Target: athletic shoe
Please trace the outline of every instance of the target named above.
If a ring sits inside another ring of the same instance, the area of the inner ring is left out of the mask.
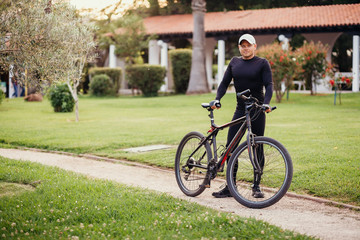
[[[232,196],[227,186],[224,186],[226,187],[218,192],[213,192],[212,195],[216,198],[221,198],[232,197]]]
[[[256,186],[253,186],[252,191],[253,191],[252,196],[255,198],[264,198],[264,193],[262,192],[261,191],[259,186],[258,185],[254,185]]]

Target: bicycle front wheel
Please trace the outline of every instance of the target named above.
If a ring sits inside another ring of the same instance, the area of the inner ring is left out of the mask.
[[[272,205],[281,199],[285,194],[289,188],[291,183],[293,172],[293,167],[291,158],[285,147],[277,141],[271,138],[258,136],[259,137],[255,137],[255,146],[253,146],[253,154],[257,154],[257,157],[262,173],[257,173],[254,168],[250,160],[246,142],[241,144],[233,153],[227,168],[227,181],[229,189],[232,195],[238,202],[247,207],[252,208],[264,208]]]
[[[205,185],[207,177],[207,173],[208,163],[212,157],[210,145],[207,141],[203,142],[201,141],[205,138],[204,135],[198,132],[190,132],[183,138],[178,147],[175,159],[175,174],[177,182],[179,187],[183,193],[189,196],[196,196],[202,193],[205,189]]]

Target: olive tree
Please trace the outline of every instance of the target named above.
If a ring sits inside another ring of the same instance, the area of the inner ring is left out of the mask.
[[[0,52],[0,62],[1,68],[8,70],[13,66],[16,73],[18,74],[20,82],[42,87],[65,82],[68,86],[75,101],[75,105],[76,121],[79,121],[77,87],[81,80],[84,64],[92,58],[95,47],[94,34],[95,27],[83,17],[78,16],[74,7],[70,6],[66,1],[59,0],[54,3],[49,0],[40,0],[36,1],[30,0],[13,0],[8,8],[0,12],[0,18],[2,25],[0,28],[0,38],[2,41]]]

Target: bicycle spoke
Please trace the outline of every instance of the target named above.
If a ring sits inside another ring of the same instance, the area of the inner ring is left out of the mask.
[[[271,139],[264,137],[256,137],[258,146],[256,154],[258,153],[259,165],[262,169],[262,174],[255,173],[249,157],[246,144],[243,144],[236,150],[235,157],[229,164],[227,174],[227,180],[235,185],[229,188],[235,198],[235,199],[244,205],[249,207],[258,208],[266,207],[271,205],[278,201],[286,192],[290,185],[292,174],[292,166],[291,159],[285,148],[279,143]]]
[[[187,195],[191,196],[195,196],[199,194],[205,190],[203,184],[207,176],[207,166],[209,155],[208,157],[209,146],[204,143],[199,146],[203,137],[200,133],[193,132],[185,136],[183,140],[179,146],[175,162],[175,166],[176,178],[179,186],[182,191]]]

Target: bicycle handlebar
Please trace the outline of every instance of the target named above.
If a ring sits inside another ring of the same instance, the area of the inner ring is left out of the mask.
[[[266,110],[263,106],[259,105],[259,103],[258,99],[253,97],[250,95],[249,97],[245,96],[247,94],[251,92],[250,89],[248,89],[239,93],[237,93],[237,98],[241,98],[246,102],[253,102],[250,104],[253,104],[260,108],[262,108],[263,111],[267,113],[268,113],[276,109],[277,107],[275,106],[271,108],[270,107],[270,111],[266,111]]]
[[[244,99],[245,100],[249,99],[249,97],[244,96],[245,94],[250,93],[250,89],[248,89],[239,93],[237,93],[237,97],[240,98],[240,97]]]
[[[263,106],[259,105],[259,100],[256,98],[251,96],[251,95],[248,97],[244,95],[247,94],[251,92],[250,89],[248,89],[237,94],[237,98],[242,98],[244,101],[249,102],[250,102],[250,105],[254,105],[259,108],[263,108],[262,109],[265,113],[266,111]],[[221,106],[220,102],[215,102],[218,100],[214,100],[209,103],[203,103],[201,104],[204,109],[205,107],[208,111],[212,111],[215,110],[210,107],[216,105],[216,108],[220,108]],[[276,109],[277,107],[275,106],[273,107],[271,107],[269,112],[270,112]]]

